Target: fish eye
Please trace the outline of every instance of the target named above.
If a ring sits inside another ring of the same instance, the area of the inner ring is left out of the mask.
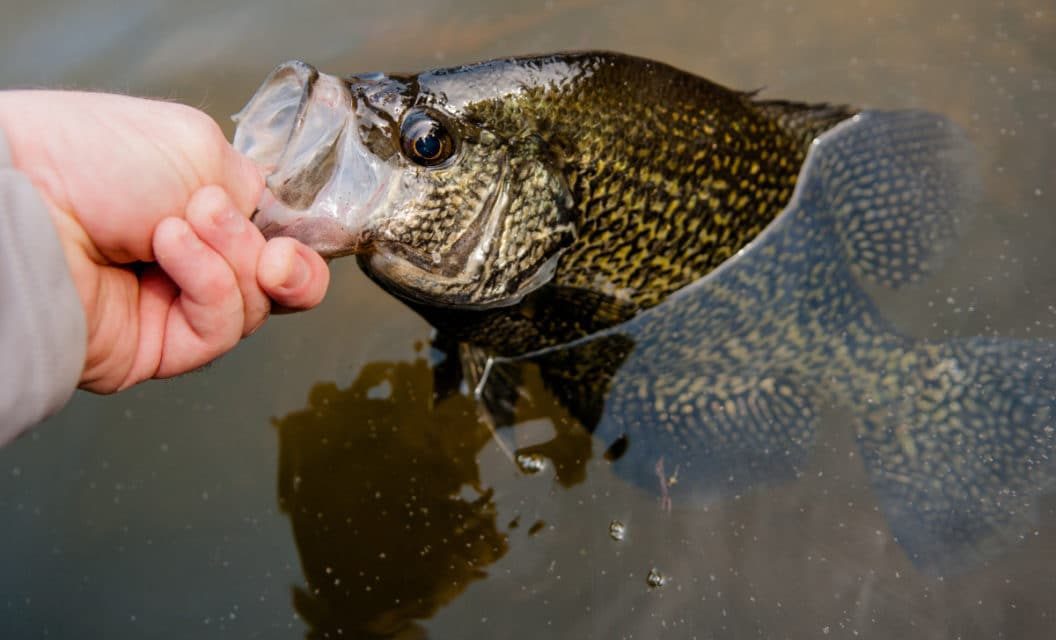
[[[436,117],[424,111],[415,111],[405,116],[400,129],[401,147],[405,155],[411,160],[420,165],[428,167],[436,166],[448,160],[455,153],[455,141],[443,122]]]

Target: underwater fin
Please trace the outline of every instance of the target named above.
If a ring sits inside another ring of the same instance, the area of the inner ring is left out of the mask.
[[[514,360],[492,356],[485,349],[463,342],[459,347],[460,360],[462,364],[464,377],[491,425],[496,428],[514,424],[517,404],[520,393],[521,373],[520,369],[523,365]]]
[[[820,138],[811,151],[801,174],[803,202],[819,215],[830,214],[851,268],[857,277],[895,288],[917,280],[935,268],[943,253],[975,209],[979,194],[979,178],[973,147],[960,127],[941,115],[918,111],[865,111]]]
[[[1052,460],[1056,449],[1056,343],[974,338],[940,343],[923,343],[887,357],[887,365],[878,369],[872,385],[868,405],[859,409],[863,417],[858,435],[869,476],[893,533],[916,565],[940,574],[976,565],[980,561],[1004,551],[1035,525],[1038,495],[1056,486],[1056,466]]]
[[[544,385],[588,432],[593,432],[600,419],[605,406],[612,378],[634,348],[634,340],[626,335],[610,333],[567,347],[554,348],[532,357],[531,361],[538,365]]]
[[[720,359],[704,365],[696,361],[667,361],[658,369],[638,371],[633,363],[615,378],[603,418],[595,434],[605,447],[624,442],[627,448],[612,463],[617,474],[647,490],[658,490],[658,470],[663,469],[665,486],[659,489],[678,503],[706,503],[718,498],[734,495],[755,486],[776,485],[794,478],[806,465],[815,440],[817,416],[816,399],[794,370],[768,367],[757,368],[737,362],[726,368]],[[650,366],[649,356],[641,364]]]
[[[768,116],[777,120],[781,127],[795,137],[800,139],[805,145],[840,122],[854,115],[858,110],[846,105],[835,105],[824,103],[807,103],[782,100],[753,100],[753,104]],[[748,95],[754,98],[754,94]]]
[[[437,334],[431,340],[428,353],[433,364],[432,368],[433,376],[433,394],[434,402],[439,403],[452,396],[462,393],[464,378],[463,368],[460,360],[458,343],[443,334]]]

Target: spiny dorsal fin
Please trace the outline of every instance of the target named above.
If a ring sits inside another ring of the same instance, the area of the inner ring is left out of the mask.
[[[858,109],[845,105],[833,105],[825,103],[806,103],[783,100],[756,100],[753,94],[749,94],[755,106],[769,116],[777,120],[783,128],[806,145],[814,139],[840,122],[858,113]]]

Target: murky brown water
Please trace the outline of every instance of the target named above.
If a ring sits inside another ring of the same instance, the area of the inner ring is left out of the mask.
[[[533,379],[514,434],[494,440],[469,397],[455,393],[435,402],[429,326],[363,278],[352,261],[338,261],[329,299],[314,313],[280,318],[204,372],[105,398],[79,394],[63,413],[0,453],[0,637],[328,637],[397,634],[408,638],[637,637],[856,637],[1045,638],[1056,632],[1056,499],[1043,496],[1029,530],[1018,532],[1002,552],[947,576],[921,570],[894,539],[872,493],[845,407],[826,409],[807,465],[795,482],[751,488],[707,506],[661,505],[656,493],[627,484],[601,456],[601,449]],[[1056,221],[1056,10],[1042,2],[975,3],[841,2],[784,3],[578,2],[518,5],[306,2],[94,2],[9,5],[0,28],[0,86],[86,87],[173,98],[203,107],[225,124],[275,63],[298,56],[331,73],[421,68],[514,53],[604,47],[657,58],[736,87],[766,87],[766,95],[892,107],[917,106],[946,114],[967,129],[980,150],[988,208],[936,274],[914,289],[876,294],[884,314],[916,336],[987,335],[1056,338]],[[514,446],[547,462],[537,474],[522,473],[506,454]],[[651,589],[646,578],[654,567],[667,583]],[[609,536],[613,520],[626,526],[623,542]]]

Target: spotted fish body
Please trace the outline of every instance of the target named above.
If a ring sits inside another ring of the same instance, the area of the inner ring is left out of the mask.
[[[647,308],[716,267],[749,242],[781,211],[791,194],[810,140],[854,112],[849,108],[760,100],[658,62],[612,53],[573,53],[498,60],[412,75],[363,74],[342,79],[324,75],[301,62],[280,66],[240,115],[235,145],[264,166],[272,198],[255,218],[267,235],[295,235],[326,255],[356,254],[369,276],[441,325],[445,320],[432,310],[481,311],[512,308],[542,288],[589,292],[597,311],[577,330],[520,322],[538,333],[535,346],[562,341]],[[491,314],[458,317],[451,325],[489,324]],[[437,162],[418,158],[415,143],[438,152]],[[421,138],[422,121],[428,123],[434,136]]]
[[[575,213],[576,240],[562,258],[552,281],[553,285],[607,294],[636,308],[650,307],[720,264],[755,237],[787,204],[811,139],[852,113],[846,108],[763,101],[662,64],[610,53],[520,59],[455,71],[453,77],[499,72],[516,65],[545,80],[507,97],[477,101],[465,110],[466,117],[508,130],[527,128],[537,135],[568,183]]]
[[[544,152],[569,188],[575,233],[546,287],[514,306],[493,310],[441,307],[409,297],[373,273],[366,258],[360,261],[369,276],[393,291],[444,332],[492,353],[513,355],[567,342],[631,317],[714,269],[754,239],[787,204],[812,139],[855,112],[849,107],[763,100],[653,61],[616,54],[589,53],[507,59],[432,73],[445,79],[434,89],[435,95],[466,95],[448,84],[490,88],[473,98],[461,98],[460,116],[514,139],[529,136]],[[490,91],[496,77],[516,76],[516,92]]]

